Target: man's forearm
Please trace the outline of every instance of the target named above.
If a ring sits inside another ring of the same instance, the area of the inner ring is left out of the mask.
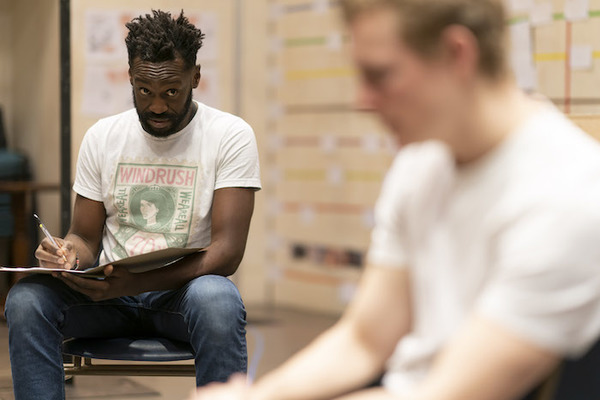
[[[403,398],[399,398],[390,393],[383,388],[374,388],[376,389],[371,389],[359,391],[346,396],[340,397],[335,400],[406,400]]]
[[[381,372],[383,368],[383,362],[361,346],[360,341],[352,332],[352,328],[344,322],[339,322],[336,326],[324,333],[310,345],[292,358],[282,366],[259,380],[252,389],[252,400],[322,399],[335,397],[366,385],[375,379]]]
[[[237,268],[241,259],[230,256],[234,251],[229,251],[216,243],[208,247],[205,252],[191,255],[168,267],[153,270],[140,274],[139,285],[138,292],[144,292],[158,290],[173,290],[181,287],[194,278],[205,275],[218,275],[227,276],[232,274]]]

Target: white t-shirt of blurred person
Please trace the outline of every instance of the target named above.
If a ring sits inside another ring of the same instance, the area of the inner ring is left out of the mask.
[[[399,342],[389,362],[383,384],[392,392],[406,395],[427,374],[433,360],[440,349],[472,315],[477,314],[495,322],[525,340],[567,357],[579,356],[592,346],[600,333],[600,173],[600,145],[550,105],[533,116],[501,144],[476,162],[457,167],[446,146],[434,141],[410,145],[400,151],[387,175],[375,211],[376,222],[367,259],[369,264],[409,269],[413,300],[413,330]]]

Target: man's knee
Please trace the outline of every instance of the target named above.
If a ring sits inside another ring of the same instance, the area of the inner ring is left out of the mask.
[[[5,305],[5,315],[10,326],[16,327],[24,322],[30,322],[35,321],[37,317],[45,315],[55,306],[55,297],[53,289],[56,279],[48,275],[32,275],[22,279],[13,286],[8,294]]]
[[[204,325],[208,324],[216,329],[229,330],[233,327],[245,326],[245,312],[243,303],[239,292],[234,284],[228,279],[222,276],[210,275],[195,278],[195,279],[189,282],[186,288],[185,301],[186,313],[192,318],[198,318]]]

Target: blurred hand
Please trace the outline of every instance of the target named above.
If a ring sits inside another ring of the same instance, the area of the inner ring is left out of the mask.
[[[197,389],[187,400],[251,400],[249,387],[246,382],[246,377],[241,374],[236,374],[231,377],[227,383],[213,383]]]
[[[73,243],[69,241],[66,241],[61,238],[55,238],[56,242],[61,247],[57,249],[48,238],[44,238],[36,250],[35,256],[38,260],[41,267],[50,268],[55,268],[70,269],[75,265],[76,253],[73,248]],[[66,262],[63,256],[63,254],[67,258]]]

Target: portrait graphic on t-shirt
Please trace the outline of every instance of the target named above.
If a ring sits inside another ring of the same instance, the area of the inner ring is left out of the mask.
[[[197,172],[197,167],[166,165],[119,163],[115,179],[114,194],[114,203],[117,210],[117,216],[119,227],[115,235],[117,246],[112,250],[118,257],[125,257],[145,253],[170,247],[185,247],[189,239],[193,211]]]

